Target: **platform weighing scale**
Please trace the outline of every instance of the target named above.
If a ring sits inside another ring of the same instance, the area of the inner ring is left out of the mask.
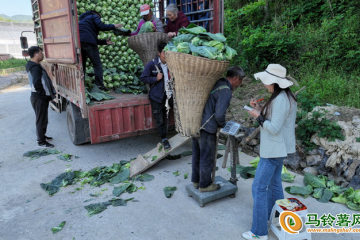
[[[239,153],[238,149],[239,143],[238,139],[245,134],[239,130],[241,130],[241,124],[229,120],[224,128],[220,129],[219,133],[228,137],[224,158],[226,162],[229,152],[231,156],[230,160],[231,170],[231,176],[230,180],[226,180],[220,176],[215,177],[214,183],[220,184],[221,188],[219,190],[211,192],[200,192],[199,189],[195,189],[192,183],[186,186],[186,188],[189,197],[192,197],[199,202],[200,207],[204,207],[206,203],[211,202],[224,197],[229,196],[234,198],[238,189],[236,181],[238,181],[236,174],[236,164],[239,163]],[[223,163],[223,169],[227,166],[225,161],[225,167]],[[213,167],[216,168],[216,163]],[[217,153],[214,155],[217,156]]]

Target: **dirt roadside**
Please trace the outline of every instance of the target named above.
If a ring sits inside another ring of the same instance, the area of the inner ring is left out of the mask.
[[[7,75],[1,75],[0,78],[0,92],[12,90],[23,86],[28,84],[28,78],[26,72],[27,71],[19,71],[21,72],[17,72]]]

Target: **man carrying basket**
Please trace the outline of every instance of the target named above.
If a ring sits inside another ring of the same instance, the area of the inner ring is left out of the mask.
[[[212,183],[211,175],[212,173],[216,151],[216,133],[218,128],[225,127],[226,123],[225,117],[227,109],[230,104],[230,101],[232,97],[232,92],[239,86],[240,86],[245,76],[244,72],[240,67],[235,66],[228,68],[226,78],[219,79],[212,90],[204,108],[202,117],[201,126],[205,126],[200,132],[200,138],[193,138],[192,149],[193,153],[192,158],[192,180],[194,188],[199,189],[200,192],[212,192],[220,189],[220,185]]]

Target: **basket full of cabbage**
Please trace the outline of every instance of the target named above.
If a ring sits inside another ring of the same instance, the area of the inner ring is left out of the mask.
[[[144,65],[144,66],[150,61],[156,57],[158,52],[157,47],[159,43],[164,42],[166,43],[170,41],[170,39],[166,33],[156,32],[150,32],[140,33],[142,28],[141,28],[138,35],[132,36],[128,38],[128,44],[130,48],[138,54],[140,58]]]
[[[224,73],[228,68],[231,60],[236,54],[235,50],[227,46],[225,37],[220,33],[215,34],[206,32],[204,28],[191,23],[187,28],[182,28],[179,32],[178,36],[172,39],[165,48],[166,61],[170,71],[174,79],[174,99],[176,103],[176,127],[178,132],[187,137],[197,137],[201,122],[203,110],[210,93],[216,82]]]
[[[130,48],[138,54],[145,67],[146,64],[157,56],[157,46],[162,42],[166,42],[166,43],[170,41],[170,37],[167,36],[167,34],[159,32],[154,32],[154,25],[151,21],[146,21],[141,27],[138,34],[128,38],[128,44]]]
[[[179,34],[171,40],[165,48],[164,51],[178,52],[188,54],[195,56],[207,58],[212,60],[225,61],[229,61],[238,54],[235,50],[227,45],[226,40],[223,34],[219,33],[214,34],[212,33],[206,32],[206,29],[200,26],[194,24],[190,24],[187,28],[183,28],[179,30]]]

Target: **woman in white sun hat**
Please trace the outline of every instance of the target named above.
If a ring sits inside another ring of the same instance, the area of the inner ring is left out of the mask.
[[[268,222],[271,212],[276,200],[284,198],[281,176],[283,161],[289,153],[295,153],[295,125],[297,106],[296,99],[289,87],[294,83],[286,79],[286,69],[282,66],[278,64],[269,64],[265,71],[254,74],[255,79],[260,79],[265,86],[272,95],[263,107],[253,99],[250,104],[254,109],[248,112],[251,116],[255,117],[261,126],[260,147],[260,158],[252,188],[252,193],[254,202],[253,207],[253,217],[251,230],[242,234],[245,239],[267,239],[268,231]]]

